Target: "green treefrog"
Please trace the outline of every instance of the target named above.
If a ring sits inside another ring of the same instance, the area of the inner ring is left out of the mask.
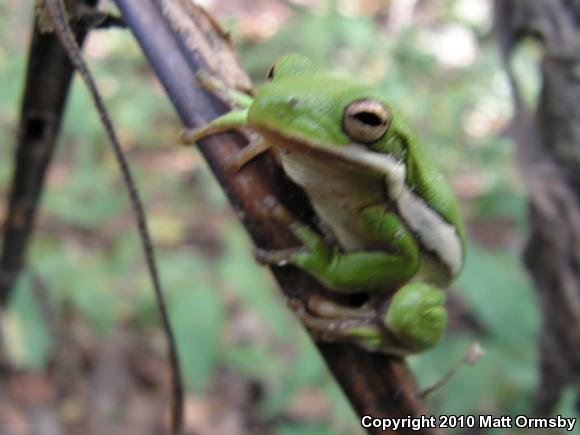
[[[376,306],[347,307],[316,297],[298,311],[306,325],[324,340],[350,340],[372,350],[403,356],[429,349],[442,339],[447,325],[446,294],[443,290],[461,271],[465,252],[465,230],[455,194],[434,164],[424,147],[381,90],[355,80],[319,70],[308,58],[291,54],[278,61],[267,74],[269,81],[258,90],[253,100],[246,95],[230,94],[241,108],[228,113],[201,128],[184,132],[183,140],[189,144],[222,131],[246,128],[258,134],[261,139],[242,150],[235,166],[239,167],[268,148],[276,153],[287,176],[305,191],[322,226],[321,233],[294,218],[278,204],[270,205],[273,217],[284,220],[303,245],[300,249],[276,251],[258,250],[258,257],[263,262],[282,266],[293,265],[305,271],[328,288],[344,294],[368,293]]]

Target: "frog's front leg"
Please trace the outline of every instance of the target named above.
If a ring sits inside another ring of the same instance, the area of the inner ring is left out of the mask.
[[[206,125],[198,128],[188,129],[183,130],[181,134],[181,143],[188,145],[193,145],[205,138],[218,134],[230,131],[241,130],[247,127],[247,122],[248,110],[253,101],[252,97],[244,93],[235,90],[227,89],[223,83],[206,73],[200,72],[197,76],[199,82],[202,87],[212,92],[222,100],[231,104],[238,105],[240,109],[231,111],[215,119]],[[228,164],[228,169],[234,171],[238,171],[246,164],[259,155],[267,151],[270,147],[262,138],[255,135],[251,139],[249,144],[238,152],[238,153]]]
[[[397,288],[401,284],[406,282],[415,275],[419,266],[419,250],[415,239],[406,229],[396,214],[386,211],[382,205],[370,206],[360,212],[362,220],[368,224],[367,233],[375,240],[384,241],[389,250],[344,252],[336,244],[332,244],[309,227],[296,219],[282,206],[277,203],[268,204],[274,218],[285,223],[293,233],[305,246],[301,249],[295,250],[273,251],[257,250],[258,260],[264,263],[282,266],[291,264],[301,268],[329,288],[342,293],[356,293]]]
[[[239,130],[247,126],[247,120],[248,110],[253,100],[249,95],[232,89],[228,89],[224,83],[206,71],[202,70],[196,74],[197,81],[200,87],[210,92],[226,103],[239,107],[239,109],[228,112],[216,118],[204,126],[197,128],[183,130],[181,134],[181,142],[187,145],[193,145],[205,138],[210,136],[228,131]]]
[[[229,112],[215,119],[204,127],[183,130],[181,134],[181,142],[187,145],[192,145],[207,137],[221,133],[236,130],[241,130],[246,127],[247,109]],[[269,144],[257,135],[251,139],[249,144],[240,150],[228,163],[228,169],[236,172],[249,162],[270,148]]]

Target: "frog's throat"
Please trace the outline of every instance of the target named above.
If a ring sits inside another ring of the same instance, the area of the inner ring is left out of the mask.
[[[389,154],[374,152],[359,144],[353,144],[340,146],[332,145],[326,145],[320,142],[308,141],[273,131],[263,126],[255,129],[273,146],[285,150],[305,153],[314,158],[324,159],[332,158],[356,165],[362,169],[373,172],[384,177],[389,199],[395,202],[401,216],[419,240],[423,247],[434,254],[447,269],[451,278],[458,275],[463,265],[463,250],[461,240],[455,227],[444,219],[439,213],[427,204],[425,200],[414,192],[406,183],[406,168],[404,162]]]
[[[388,154],[371,151],[365,146],[354,143],[347,145],[327,145],[322,142],[318,142],[280,133],[272,130],[265,126],[257,126],[256,131],[264,137],[266,141],[275,147],[285,150],[305,153],[311,157],[323,160],[333,159],[354,165],[364,170],[386,178],[389,197],[395,199],[400,197],[405,184],[406,170],[404,162]]]

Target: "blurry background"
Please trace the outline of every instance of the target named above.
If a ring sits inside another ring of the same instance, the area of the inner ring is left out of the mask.
[[[450,179],[460,199],[469,230],[470,244],[465,270],[453,288],[466,307],[459,307],[463,318],[453,324],[444,342],[430,353],[408,359],[422,388],[433,384],[462,357],[473,340],[480,340],[487,354],[475,367],[463,367],[451,382],[428,399],[436,414],[513,414],[528,412],[538,379],[537,345],[540,320],[535,296],[518,257],[526,231],[526,198],[515,167],[515,146],[505,135],[511,114],[510,94],[491,28],[491,2],[486,0],[260,0],[207,0],[202,2],[232,34],[242,62],[259,86],[272,62],[286,53],[299,52],[317,61],[322,67],[345,72],[385,89],[431,150],[434,158]],[[92,32],[84,51],[107,101],[145,199],[187,385],[187,429],[195,434],[361,434],[359,421],[326,370],[315,349],[286,306],[268,272],[253,261],[252,246],[198,152],[178,146],[180,123],[128,31],[113,30]],[[166,414],[168,373],[164,358],[164,341],[124,187],[86,89],[76,80],[62,130],[60,145],[48,180],[28,263],[1,324],[12,370],[0,392],[0,434],[25,433],[38,418],[69,431],[90,427],[101,433],[155,433]],[[0,0],[0,127],[4,143],[0,149],[0,220],[4,219],[29,37],[32,1]],[[534,66],[539,52],[529,45],[516,57],[515,68],[523,73],[525,99],[534,102],[540,83]],[[557,413],[576,417],[571,390]]]

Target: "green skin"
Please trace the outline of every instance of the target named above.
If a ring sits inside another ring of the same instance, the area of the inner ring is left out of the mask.
[[[258,133],[262,141],[243,150],[234,166],[238,168],[266,149],[271,149],[279,156],[286,174],[305,190],[325,230],[331,237],[322,236],[294,218],[279,204],[267,205],[275,218],[285,221],[304,246],[299,249],[279,251],[258,251],[258,257],[265,263],[297,266],[334,291],[349,294],[363,292],[373,295],[371,300],[380,302],[375,307],[347,308],[317,297],[297,310],[308,327],[322,339],[353,341],[369,349],[401,356],[426,350],[437,344],[443,337],[447,322],[444,287],[448,286],[462,268],[465,248],[465,231],[455,195],[434,165],[429,155],[379,89],[361,84],[355,80],[320,71],[305,57],[293,55],[282,58],[273,68],[271,80],[259,89],[254,100],[231,91],[228,96],[242,108],[216,119],[205,127],[184,133],[184,142],[193,143],[207,136],[233,129],[247,128]],[[387,124],[377,128],[377,119],[360,116],[362,121],[347,119],[348,110],[357,115],[378,110]],[[352,125],[385,133],[361,140],[361,133]],[[379,109],[351,106],[361,101]],[[206,83],[207,87],[220,88],[214,83]]]

